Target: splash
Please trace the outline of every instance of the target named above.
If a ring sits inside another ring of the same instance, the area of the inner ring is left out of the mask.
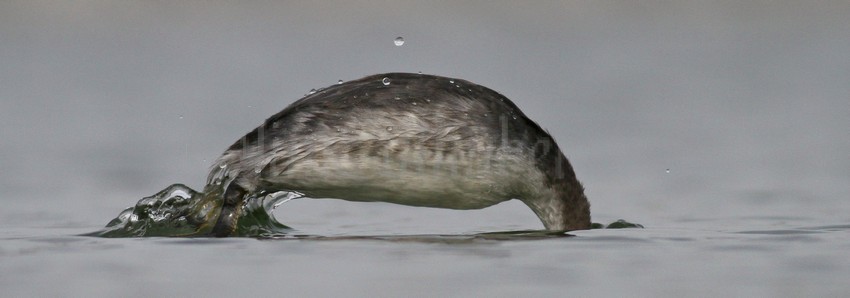
[[[124,210],[101,230],[83,235],[111,238],[136,237],[211,237],[213,228],[222,210],[222,193],[220,185],[208,186],[204,192],[197,192],[182,184],[174,184],[151,196],[143,198],[134,206]],[[278,206],[290,200],[302,197],[301,193],[284,191],[274,193],[262,192],[246,196],[244,204],[236,211],[238,218],[235,230],[227,236],[275,239],[303,239],[326,240],[366,239],[399,241],[448,242],[487,240],[529,240],[568,237],[573,236],[565,232],[541,230],[507,231],[481,233],[465,235],[350,236],[329,237],[294,234],[291,228],[277,221],[272,212]],[[592,229],[644,228],[641,224],[631,223],[621,219],[607,225],[593,222]]]
[[[207,187],[205,192],[197,192],[182,184],[174,184],[152,196],[143,198],[134,206],[124,210],[101,230],[86,234],[88,236],[115,237],[209,237],[222,209],[221,187]],[[272,211],[278,204],[300,196],[298,193],[280,192],[271,194],[259,193],[246,197],[245,204],[241,205],[235,231],[229,236],[267,238],[283,235],[291,229],[274,218]]]
[[[134,237],[212,237],[213,228],[222,212],[223,203],[221,185],[217,184],[206,187],[205,192],[198,192],[182,184],[174,184],[151,196],[143,198],[134,206],[124,210],[101,230],[83,235],[111,238]],[[313,239],[320,240],[371,239],[401,241],[435,241],[442,242],[482,240],[523,240],[567,237],[572,235],[563,232],[540,230],[491,232],[468,235],[419,235],[397,236],[352,236],[330,237],[303,235],[294,235],[291,228],[277,221],[273,214],[274,208],[287,201],[302,197],[300,193],[283,191],[272,193],[262,192],[245,196],[245,202],[237,211],[236,229],[227,236],[280,239]],[[593,222],[592,229],[644,228],[641,224],[631,223],[621,219],[608,225]]]
[[[219,216],[228,216],[222,213],[223,198],[220,184],[207,186],[204,192],[198,192],[182,184],[174,184],[151,196],[143,198],[134,206],[125,209],[102,229],[83,235],[110,238],[141,237],[213,237],[212,231]],[[239,210],[234,211],[237,215],[236,229],[227,236],[234,237],[272,238],[277,239],[315,239],[319,240],[370,239],[400,241],[426,240],[425,241],[520,240],[541,239],[567,237],[572,235],[563,232],[542,230],[490,232],[468,235],[419,235],[397,236],[352,236],[330,237],[303,235],[294,235],[291,228],[277,221],[273,213],[274,209],[287,201],[302,197],[300,193],[283,191],[274,193],[262,192],[248,195]],[[591,229],[643,228],[641,224],[631,223],[621,219],[608,225],[593,223]]]

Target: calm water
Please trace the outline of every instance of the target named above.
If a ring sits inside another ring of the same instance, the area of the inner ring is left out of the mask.
[[[818,226],[776,225],[777,219],[738,219],[733,221],[743,225],[772,227],[759,230],[733,230],[705,228],[718,222],[680,223],[676,226],[617,230],[593,230],[574,233],[576,237],[508,241],[477,239],[460,236],[404,236],[354,239],[336,238],[305,240],[206,239],[158,238],[110,239],[69,236],[88,229],[63,227],[4,229],[2,263],[4,296],[48,295],[147,296],[153,295],[228,296],[248,293],[263,295],[374,296],[432,296],[451,295],[466,296],[575,295],[706,296],[812,296],[839,297],[847,295],[848,257],[850,225]],[[349,231],[364,227],[346,227]]]
[[[702,2],[553,2],[535,5],[487,2],[432,6],[425,2],[401,4],[270,4],[148,3],[3,1],[0,5],[0,213],[0,291],[4,297],[51,296],[233,296],[246,294],[288,296],[617,296],[672,297],[691,296],[850,297],[850,182],[850,21],[847,1]],[[490,237],[478,233],[538,229],[543,227],[528,208],[515,200],[477,211],[457,211],[328,200],[292,200],[275,209],[277,219],[296,230],[283,239],[126,238],[115,239],[75,236],[100,229],[123,209],[175,182],[199,189],[211,163],[233,141],[311,89],[389,71],[421,72],[463,78],[501,92],[554,135],[587,189],[594,222],[608,223],[621,218],[645,225],[644,229],[577,231],[573,237]]]

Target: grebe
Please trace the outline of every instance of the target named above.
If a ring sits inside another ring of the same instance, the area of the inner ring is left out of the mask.
[[[528,118],[509,99],[490,89],[464,80],[423,74],[388,73],[375,75],[331,86],[307,95],[273,116],[231,146],[214,163],[208,177],[205,194],[223,197],[222,207],[211,233],[216,236],[227,236],[234,232],[242,204],[253,194],[283,191],[296,192],[312,198],[330,198],[367,202],[381,201],[405,205],[457,209],[480,209],[511,199],[521,200],[538,216],[547,230],[565,231],[591,228],[589,203],[572,167],[549,134]]]

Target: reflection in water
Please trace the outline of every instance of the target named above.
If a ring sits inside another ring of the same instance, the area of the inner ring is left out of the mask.
[[[573,237],[574,236],[565,232],[561,232],[545,230],[526,230],[522,231],[509,231],[493,232],[470,234],[457,234],[453,235],[437,234],[394,235],[362,235],[340,236],[323,236],[296,234],[282,235],[271,237],[272,239],[281,240],[299,239],[300,240],[325,240],[329,241],[338,240],[372,240],[394,242],[440,243],[454,244],[457,243],[472,243],[484,240],[494,240],[498,241],[515,240],[537,240],[557,238]]]
[[[202,194],[182,184],[174,184],[152,196],[141,199],[135,206],[127,208],[107,224],[102,230],[86,234],[87,236],[112,237],[204,237],[211,236],[212,229],[222,211],[221,186],[208,186]],[[547,230],[508,231],[461,235],[418,235],[396,236],[343,236],[331,237],[297,234],[290,228],[276,220],[273,214],[275,207],[289,200],[301,197],[301,194],[293,192],[279,192],[275,193],[262,193],[247,195],[244,203],[236,212],[237,221],[236,228],[230,236],[282,239],[313,239],[320,240],[343,239],[365,239],[395,241],[440,242],[459,242],[479,240],[523,240],[557,238],[573,236],[562,232],[555,232]],[[598,223],[593,223],[593,228],[643,228],[642,225],[627,222],[621,219],[606,226]]]
[[[644,226],[640,224],[634,223],[629,222],[622,219],[620,219],[606,226],[602,224],[598,223],[592,223],[591,225],[591,229],[600,229],[604,228],[608,229],[612,229],[635,228],[644,228]]]

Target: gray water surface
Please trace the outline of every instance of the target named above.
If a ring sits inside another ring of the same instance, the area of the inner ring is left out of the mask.
[[[850,225],[813,227],[776,227],[772,229],[736,231],[687,227],[661,227],[642,229],[575,231],[575,237],[512,241],[475,239],[458,236],[414,236],[339,238],[288,240],[154,238],[112,239],[67,236],[86,230],[63,228],[19,229],[5,230],[2,255],[3,285],[5,295],[16,296],[42,295],[61,296],[67,294],[105,296],[194,296],[273,295],[296,296],[494,296],[631,295],[637,293],[641,296],[758,296],[789,297],[810,295],[840,297],[848,294],[846,284]],[[772,221],[746,220],[749,226]]]
[[[0,291],[4,297],[41,296],[456,296],[841,297],[849,296],[850,192],[850,5],[845,1],[623,1],[339,3],[110,2],[1,1],[0,6],[0,256]],[[314,89],[372,74],[395,71],[426,73],[461,78],[494,89],[509,98],[556,138],[587,190],[594,222],[608,223],[621,218],[644,225],[644,229],[576,231],[573,237],[500,240],[468,236],[488,232],[541,229],[542,225],[526,206],[513,200],[479,211],[456,211],[328,200],[294,200],[277,207],[275,217],[309,239],[165,238],[107,239],[75,236],[100,229],[121,210],[175,182],[200,189],[212,161],[228,146],[268,117]],[[404,36],[404,46],[392,44],[397,36]]]

